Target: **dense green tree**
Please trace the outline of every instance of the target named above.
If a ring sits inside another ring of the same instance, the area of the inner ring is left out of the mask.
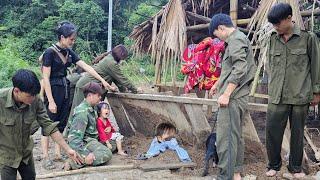
[[[0,88],[3,87],[7,87],[11,86],[11,78],[14,73],[19,69],[23,68],[30,69],[37,73],[39,75],[40,68],[30,66],[27,62],[20,58],[19,57],[19,53],[17,49],[14,47],[16,47],[18,43],[17,39],[11,36],[4,39],[0,39],[2,43],[0,46],[0,61],[1,59],[0,68]]]
[[[103,48],[103,44],[99,42],[100,40],[99,33],[102,33],[102,25],[105,19],[105,15],[103,9],[99,5],[94,2],[90,0],[86,0],[80,3],[76,3],[71,0],[67,0],[59,10],[60,18],[63,19],[68,20],[72,22],[77,26],[79,30],[78,35],[78,40],[76,48],[77,52],[85,53],[93,55],[96,50],[100,52]]]
[[[38,58],[44,50],[57,41],[57,38],[54,31],[59,21],[66,20],[73,22],[78,28],[78,37],[74,49],[80,56],[84,60],[88,62],[97,54],[106,51],[107,47],[108,14],[109,2],[105,0],[0,0],[0,87],[10,86],[10,78],[15,71],[20,68],[30,68],[34,70],[39,74],[39,67]],[[128,37],[134,26],[146,20],[159,10],[169,0],[113,0],[113,35],[112,44],[116,45],[120,43],[130,45],[130,41]],[[140,66],[145,68],[148,75],[153,74],[153,70],[150,59],[147,55],[146,57],[140,58],[132,58],[129,64],[125,65],[129,71],[133,71],[136,74]],[[132,68],[133,64],[135,68]]]

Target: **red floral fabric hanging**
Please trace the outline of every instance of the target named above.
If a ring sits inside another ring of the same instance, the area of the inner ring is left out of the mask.
[[[187,93],[191,91],[194,87],[198,85],[200,90],[204,89],[209,90],[219,78],[221,71],[221,59],[224,52],[225,47],[224,46],[224,42],[217,38],[213,39],[209,37],[202,41],[198,44],[192,44],[187,47],[183,53],[183,58],[182,56],[183,63],[181,69],[182,73],[188,76],[187,81],[184,87],[184,92]]]

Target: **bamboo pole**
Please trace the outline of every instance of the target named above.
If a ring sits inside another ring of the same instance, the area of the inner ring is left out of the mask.
[[[206,23],[210,23],[211,19],[211,18],[206,17],[192,12],[186,11],[186,13],[190,19],[192,19],[199,22]],[[246,18],[248,19],[237,19],[236,21],[237,25],[244,25],[248,24],[251,20],[251,18]]]
[[[251,20],[251,18],[246,18],[248,19],[240,19],[236,20],[238,26],[239,25],[247,25]]]
[[[261,69],[263,65],[263,62],[265,61],[261,60],[260,60],[256,71],[256,75],[255,73],[253,84],[251,89],[250,96],[253,96],[255,94],[257,86],[258,86],[258,81],[260,77],[259,74],[260,76]],[[269,48],[268,44],[264,51],[262,57],[266,57],[267,56],[266,52],[267,54],[267,49]]]
[[[210,24],[211,23],[206,23],[208,24],[200,24],[191,26],[187,26],[187,32],[190,31],[196,31],[205,29],[209,29],[208,28]],[[247,29],[239,27],[237,27],[239,30],[245,33],[249,33],[249,31]]]
[[[236,21],[238,16],[238,0],[230,0],[230,16],[232,21],[234,25],[236,25]]]
[[[53,178],[58,177],[71,175],[80,174],[91,172],[101,172],[119,170],[128,170],[136,168],[137,167],[133,164],[129,165],[111,165],[105,166],[91,167],[74,170],[69,171],[55,172],[47,174],[39,175],[36,176],[36,179],[42,179]]]
[[[313,12],[314,17],[315,16],[319,16],[320,14],[320,9],[316,9],[313,11],[312,12],[312,8],[311,10],[300,11],[300,13],[302,17],[311,16]]]

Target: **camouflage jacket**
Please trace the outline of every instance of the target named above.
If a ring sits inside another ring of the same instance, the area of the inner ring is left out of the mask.
[[[68,132],[68,142],[71,148],[72,148],[82,155],[87,156],[90,152],[86,147],[86,146],[89,142],[94,140],[98,140],[98,132],[96,126],[96,122],[97,116],[96,112],[92,106],[85,100],[80,104],[80,105],[76,107],[70,123],[70,128]]]

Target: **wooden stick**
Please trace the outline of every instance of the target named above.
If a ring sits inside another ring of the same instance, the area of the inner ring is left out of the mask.
[[[208,24],[200,24],[191,26],[187,26],[187,31],[195,31],[199,30],[208,29],[210,24],[211,23],[206,23]]]
[[[310,10],[300,11],[302,17],[311,16],[312,14],[312,9]],[[314,16],[319,16],[320,14],[320,9],[315,9],[313,13]]]
[[[144,171],[152,171],[163,170],[172,169],[187,168],[191,168],[196,167],[196,163],[191,162],[189,163],[180,163],[164,164],[143,164],[139,166],[141,167],[138,167]]]
[[[320,165],[320,163],[317,163],[310,165],[310,167],[319,167]]]
[[[211,22],[211,18],[206,17],[189,11],[186,11],[186,14],[193,20],[204,23],[209,23]],[[251,18],[246,18],[248,19],[238,19],[235,21],[237,24],[238,25],[244,25],[248,24],[251,20]]]
[[[196,31],[206,29],[208,29],[210,25],[210,23],[206,23],[208,24],[200,24],[191,26],[187,26],[187,31]],[[248,33],[249,31],[247,29],[239,27],[237,27],[239,30],[245,33]]]
[[[254,93],[253,96],[254,97],[268,99],[269,97],[269,96],[265,94]]]
[[[314,152],[316,160],[319,161],[320,159],[320,150],[313,142],[310,137],[306,128],[304,130],[304,136],[306,139],[308,143]]]
[[[237,25],[244,25],[248,24],[251,20],[251,18],[246,18],[248,19],[240,19],[236,20]]]
[[[207,105],[211,105],[215,107],[219,106],[217,105],[217,99],[212,99],[194,98],[190,97],[172,96],[165,95],[147,94],[139,94],[121,93],[108,93],[107,96],[109,98],[114,98],[112,97],[128,99],[145,100],[154,101],[173,102],[185,104],[192,104]],[[266,104],[249,103],[249,108],[247,109],[257,111],[266,112],[267,108],[267,104]]]
[[[136,165],[132,164],[130,165],[111,165],[94,167],[90,167],[74,170],[69,171],[55,172],[47,174],[38,175],[37,174],[36,179],[41,179],[52,178],[56,177],[72,175],[77,174],[81,174],[89,172],[101,172],[115,170],[128,170],[136,168]]]
[[[210,23],[211,19],[207,17],[201,15],[188,11],[186,11],[186,13],[190,18],[190,19],[201,22],[206,23]]]

